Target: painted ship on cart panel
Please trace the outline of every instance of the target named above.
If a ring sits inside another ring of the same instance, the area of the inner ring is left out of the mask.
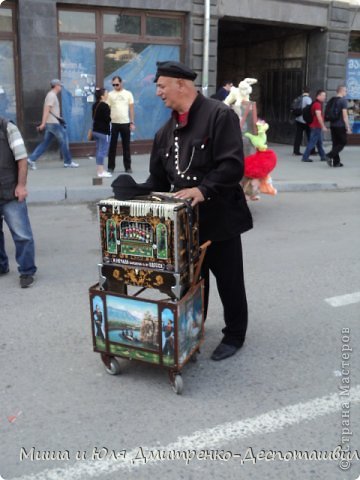
[[[144,302],[128,298],[118,297],[111,295],[106,295],[107,313],[108,338],[110,342],[117,343],[135,348],[142,348],[148,350],[159,351],[158,309],[156,304],[144,301]]]

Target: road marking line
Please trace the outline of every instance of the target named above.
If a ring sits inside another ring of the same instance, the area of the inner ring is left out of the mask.
[[[244,439],[259,434],[263,435],[277,431],[304,421],[309,421],[325,415],[341,411],[343,399],[340,398],[339,393],[329,395],[268,412],[259,416],[232,423],[225,423],[209,429],[194,432],[192,435],[180,437],[174,442],[162,447],[158,445],[153,447],[140,446],[145,453],[153,451],[181,451],[209,449],[214,449],[235,440]],[[48,469],[36,474],[31,474],[15,478],[11,480],[86,480],[93,477],[99,478],[103,475],[125,470],[130,471],[146,464],[138,460],[134,464],[133,461],[139,452],[140,447],[126,452],[126,458],[116,461],[107,459],[92,461],[79,461],[71,467]],[[360,385],[350,388],[350,396],[346,397],[346,401],[351,401],[351,405],[360,404]],[[160,459],[152,459],[148,464],[157,463]]]
[[[339,307],[360,302],[360,292],[354,292],[354,293],[338,296],[332,297],[325,299],[325,302],[329,303],[331,306],[335,307]]]

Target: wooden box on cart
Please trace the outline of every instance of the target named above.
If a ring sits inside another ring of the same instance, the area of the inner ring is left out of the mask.
[[[149,288],[155,288],[175,298],[180,299],[190,286],[193,280],[193,275],[199,254],[198,207],[191,208],[189,203],[176,199],[170,194],[155,194],[145,197],[139,197],[133,200],[122,201],[113,199],[102,200],[98,203],[102,260],[100,271],[99,282],[104,288],[122,292],[122,285],[132,285]]]
[[[98,283],[89,289],[92,332],[94,351],[99,352],[108,372],[114,374],[119,373],[119,364],[115,357],[136,360],[157,365],[168,369],[171,382],[176,393],[181,393],[182,388],[181,369],[192,357],[194,360],[204,337],[203,284],[202,280],[191,286],[188,292],[179,300],[169,298],[163,299],[143,298],[139,296],[124,295],[116,292],[101,289]]]

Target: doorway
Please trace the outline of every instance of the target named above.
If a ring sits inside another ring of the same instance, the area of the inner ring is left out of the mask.
[[[298,27],[260,23],[252,23],[239,20],[225,18],[219,21],[218,37],[217,80],[219,86],[224,79],[229,79],[237,86],[240,81],[246,77],[257,78],[258,83],[254,85],[251,100],[255,101],[257,105],[258,117],[267,121],[270,126],[268,133],[269,141],[274,142],[292,144],[294,134],[294,125],[290,113],[290,106],[293,99],[301,93],[306,81],[308,72],[307,63],[308,39],[308,32]]]

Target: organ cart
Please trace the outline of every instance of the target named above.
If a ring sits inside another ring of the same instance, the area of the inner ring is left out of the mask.
[[[107,372],[113,375],[120,373],[120,364],[116,357],[146,362],[166,368],[174,391],[180,395],[183,388],[181,369],[190,360],[194,361],[204,338],[203,282],[200,278],[201,265],[209,242],[200,247],[198,227],[198,209],[190,207],[188,202],[176,199],[170,194],[155,194],[126,201],[111,199],[98,202],[101,250],[101,262],[99,266],[99,282],[89,289],[91,320],[94,351],[100,353]]]

